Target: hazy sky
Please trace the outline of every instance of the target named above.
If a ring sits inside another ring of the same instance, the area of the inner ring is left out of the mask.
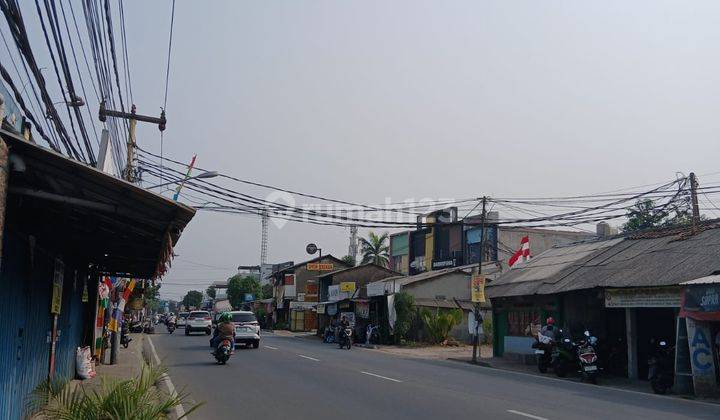
[[[199,166],[248,179],[330,197],[370,203],[413,198],[460,198],[487,195],[517,196],[591,193],[673,179],[677,171],[703,173],[717,172],[720,95],[720,2],[712,1],[258,1],[177,1],[164,153],[187,162],[197,152]],[[260,221],[253,217],[198,212],[180,240],[174,265],[162,290],[164,297],[179,298],[189,289],[204,289],[211,281],[232,275],[236,265],[259,263]],[[135,101],[140,112],[157,113],[162,103],[170,1],[125,1]],[[306,242],[317,242],[326,252],[341,256],[347,253],[347,229],[289,223],[281,229],[270,226],[270,261],[303,260]],[[141,126],[137,142],[146,149],[160,151],[157,127]],[[268,192],[234,185],[260,195]]]

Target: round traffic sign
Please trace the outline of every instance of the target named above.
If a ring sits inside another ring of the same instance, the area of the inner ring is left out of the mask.
[[[311,243],[306,246],[306,252],[311,255],[316,253],[318,249],[316,244],[312,243]]]

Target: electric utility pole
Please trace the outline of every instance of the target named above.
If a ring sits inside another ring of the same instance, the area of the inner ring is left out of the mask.
[[[127,143],[127,160],[126,167],[123,174],[123,178],[130,182],[135,182],[136,178],[135,169],[133,168],[134,154],[136,146],[135,130],[137,121],[147,122],[157,124],[161,132],[165,130],[166,126],[166,121],[165,112],[163,109],[159,118],[136,114],[136,108],[134,104],[131,107],[131,113],[106,109],[105,104],[105,99],[100,102],[99,117],[99,121],[105,122],[108,116],[112,117],[125,119],[129,120],[129,129]]]
[[[353,261],[357,261],[358,245],[357,232],[358,234],[358,227],[355,225],[350,226],[350,231],[349,244],[348,255],[352,257]]]
[[[691,172],[689,176],[690,182],[691,193],[692,209],[692,220],[693,232],[696,232],[700,219],[700,215],[698,203],[697,192],[698,182],[694,172]]]
[[[487,198],[483,195],[482,202],[481,225],[481,238],[478,267],[477,272],[478,277],[482,275],[482,268],[483,258],[485,254],[486,234],[485,228],[486,226],[486,208]],[[474,305],[475,329],[473,340],[473,348],[472,363],[477,364],[479,341],[479,332],[480,326],[483,321],[482,316],[480,313],[481,306],[481,302],[475,302]]]

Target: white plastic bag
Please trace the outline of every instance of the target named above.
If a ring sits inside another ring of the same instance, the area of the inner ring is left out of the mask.
[[[89,379],[95,377],[95,371],[94,371],[91,359],[91,350],[89,346],[84,347],[78,347],[76,353],[76,370],[77,376],[81,379]]]

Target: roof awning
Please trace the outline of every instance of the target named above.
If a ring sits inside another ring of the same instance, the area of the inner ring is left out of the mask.
[[[196,213],[194,209],[107,174],[83,163],[68,158],[51,150],[43,148],[7,131],[0,131],[9,148],[11,157],[23,164],[10,173],[8,193],[8,218],[14,222],[5,226],[43,241],[58,244],[66,257],[93,264],[98,271],[149,279],[156,278],[163,275],[172,257],[172,250],[185,227]]]

